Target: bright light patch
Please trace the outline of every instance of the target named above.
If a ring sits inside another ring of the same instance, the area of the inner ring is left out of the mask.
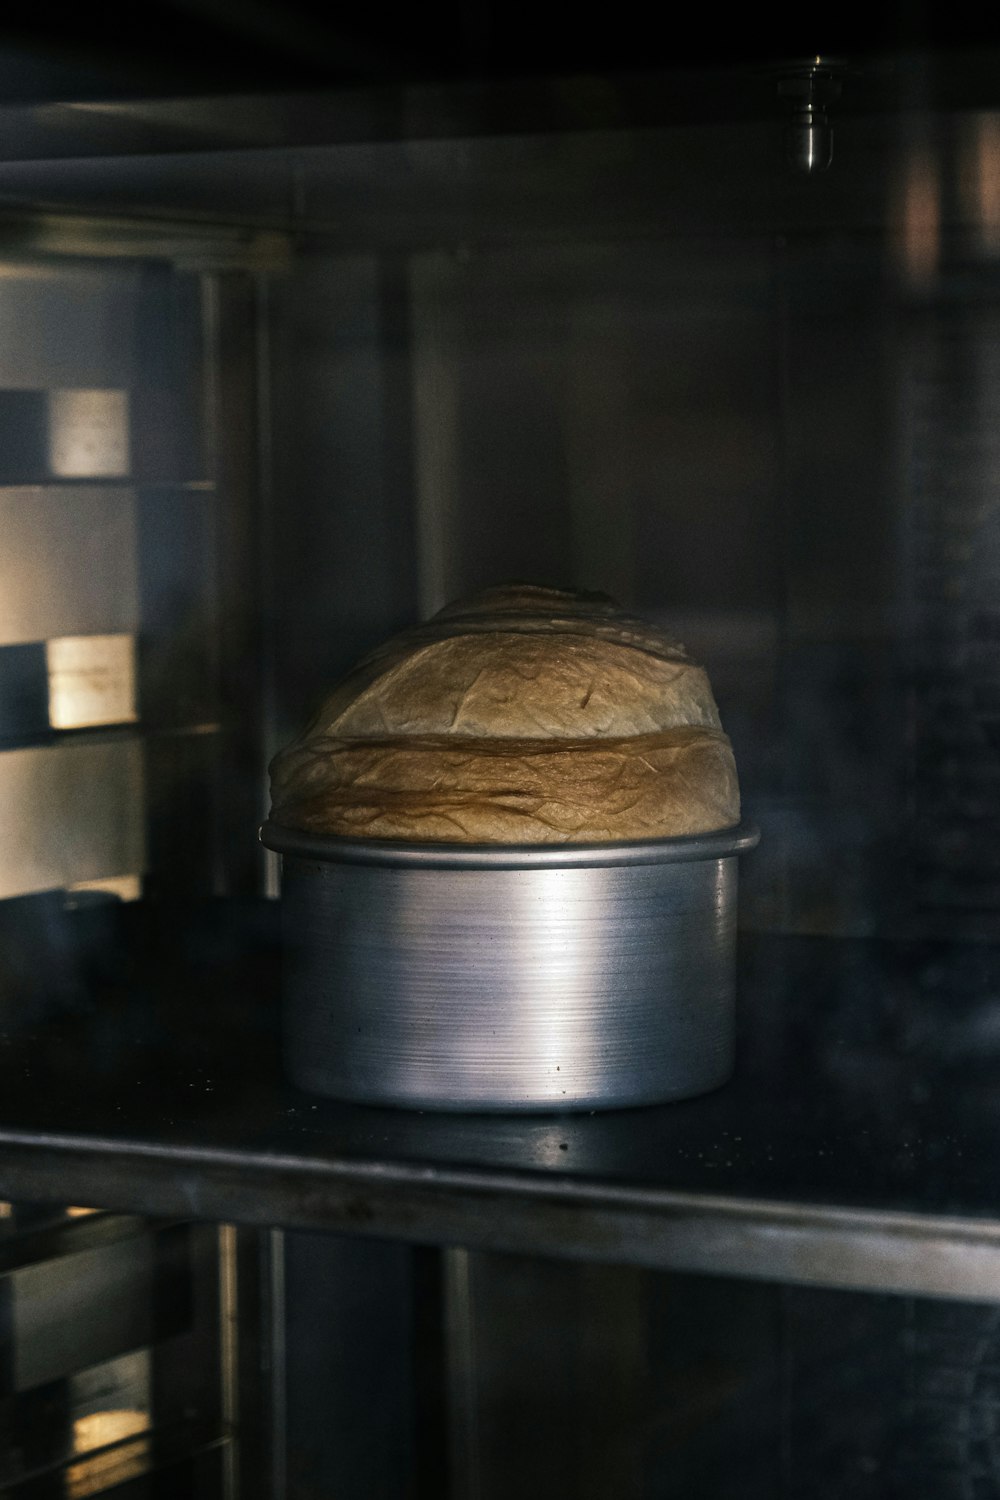
[[[45,650],[48,679],[49,721],[53,729],[69,729],[135,721],[137,717],[136,695],[135,638],[130,634],[59,637],[46,641]]]

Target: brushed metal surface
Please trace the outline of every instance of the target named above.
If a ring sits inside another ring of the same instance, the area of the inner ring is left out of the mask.
[[[68,636],[103,635],[134,632],[138,623],[138,525],[135,493],[129,486],[113,487],[84,484],[70,488],[52,486],[3,488],[0,493],[0,646]]]
[[[290,853],[288,837],[268,827],[263,837],[284,845],[285,1063],[294,1081],[308,1090],[354,1101],[444,1109],[521,1110],[624,1107],[686,1097],[719,1086],[732,1072],[737,849],[757,841],[746,826],[708,839],[700,859],[691,850],[697,839],[618,847],[618,864],[581,863],[581,849],[472,850],[439,846],[366,847],[371,863],[355,863],[357,845],[339,859],[337,845],[354,841],[326,840],[326,859]]]
[[[672,863],[723,857],[750,850],[759,842],[759,828],[748,822],[714,832],[655,840],[553,845],[488,845],[424,843],[334,837],[305,832],[267,821],[260,830],[261,842],[278,853],[314,860],[381,866],[412,866],[455,870],[488,869],[590,868]]]
[[[7,750],[0,754],[0,899],[68,887],[79,883],[141,872],[146,866],[146,849],[143,748],[137,738],[81,742]]]

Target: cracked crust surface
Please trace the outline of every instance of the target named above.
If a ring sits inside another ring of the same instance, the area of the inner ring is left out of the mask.
[[[309,832],[410,841],[522,844],[612,841],[666,837],[715,830],[738,821],[738,788],[731,746],[723,733],[712,729],[683,728],[621,739],[548,741],[444,739],[436,736],[357,741],[321,736],[296,752],[295,762],[287,767],[286,797],[271,814],[277,821]]]
[[[344,836],[439,842],[514,843],[600,842],[665,837],[729,827],[740,819],[738,787],[731,746],[722,731],[707,676],[676,641],[621,610],[608,597],[518,586],[492,590],[453,605],[370,654],[331,694],[305,734],[272,762],[272,818],[289,826]]]

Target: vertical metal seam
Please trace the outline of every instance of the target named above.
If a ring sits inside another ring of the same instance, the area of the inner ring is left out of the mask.
[[[221,301],[218,275],[213,272],[204,272],[200,278],[202,326],[202,437],[207,475],[213,486],[213,503],[208,512],[208,530],[210,566],[212,630],[207,633],[211,678],[217,703],[221,701],[220,614],[219,541],[220,530],[219,507],[226,502],[219,488],[219,434]],[[217,896],[228,894],[220,815],[222,795],[220,758],[216,753],[212,763],[213,798],[211,872],[213,894]]]
[[[478,1418],[477,1361],[472,1281],[473,1273],[472,1254],[465,1248],[448,1248],[443,1252],[445,1305],[447,1408],[451,1500],[482,1500]]]
[[[432,252],[413,257],[410,267],[413,457],[416,515],[417,590],[421,617],[435,613],[451,594],[450,518],[455,502],[455,395],[453,375],[449,359],[446,297],[454,264],[446,252]]]
[[[275,635],[276,599],[273,537],[274,499],[274,475],[271,316],[270,279],[267,273],[259,272],[254,283],[255,343],[255,419],[257,474],[258,578],[261,607],[261,633],[260,688],[261,720],[258,726],[263,781],[262,800],[266,806],[268,789],[266,768],[277,732],[276,715]],[[280,892],[280,859],[269,850],[262,850],[260,876],[262,895],[276,899]]]
[[[223,1492],[227,1500],[237,1500],[240,1492],[239,1477],[239,1427],[240,1417],[237,1232],[233,1224],[219,1224],[218,1229],[220,1376],[221,1413],[224,1433],[228,1439],[223,1449]]]
[[[778,1492],[783,1500],[788,1500],[792,1493],[794,1449],[792,1432],[795,1370],[790,1335],[790,1320],[788,1304],[789,1288],[779,1284],[776,1297],[777,1331],[778,1386]]]
[[[270,1230],[268,1239],[267,1276],[268,1337],[270,1364],[271,1454],[271,1500],[287,1500],[287,1387],[285,1321],[285,1249],[284,1232],[278,1228]]]

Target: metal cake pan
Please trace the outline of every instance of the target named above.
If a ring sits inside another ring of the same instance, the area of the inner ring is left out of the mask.
[[[747,823],[717,833],[627,844],[536,846],[421,845],[315,836],[267,822],[260,839],[283,857],[284,1041],[287,1072],[304,1089],[344,1100],[420,1108],[500,1111],[615,1108],[662,1102],[701,1093],[724,1083],[733,1067],[737,855],[757,844],[758,831]]]

